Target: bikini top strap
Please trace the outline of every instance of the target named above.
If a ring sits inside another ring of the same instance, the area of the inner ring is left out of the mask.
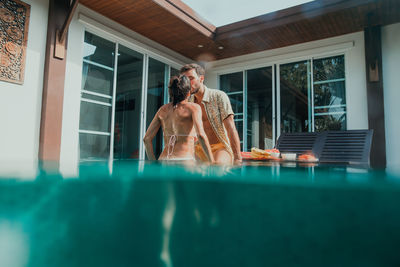
[[[180,134],[166,135],[164,134],[165,137],[171,136],[180,137],[191,137],[189,136],[193,137],[197,137],[197,134],[191,135],[192,134],[185,135],[187,134]]]

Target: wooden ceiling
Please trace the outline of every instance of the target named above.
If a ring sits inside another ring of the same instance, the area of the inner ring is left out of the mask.
[[[369,25],[385,25],[400,22],[400,0],[318,0],[297,6],[219,27],[216,27],[203,19],[189,7],[179,0],[80,0],[80,3],[97,12],[144,36],[173,50],[195,61],[211,61],[287,46],[360,31]]]

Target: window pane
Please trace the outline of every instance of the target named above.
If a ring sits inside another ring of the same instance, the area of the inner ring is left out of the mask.
[[[114,62],[115,44],[111,42],[88,32],[85,32],[84,49],[84,60],[88,60],[107,67],[113,68]]]
[[[111,98],[107,98],[100,96],[90,94],[86,93],[81,93],[81,98],[86,99],[97,101],[109,104],[112,104],[112,100]]]
[[[114,158],[116,159],[139,158],[139,148],[141,143],[140,136],[141,107],[142,87],[143,61],[143,55],[121,45],[119,45],[119,50],[117,74],[117,80],[115,108],[114,141]]]
[[[79,134],[80,152],[80,160],[84,159],[88,160],[93,159],[105,159],[109,158],[110,144],[110,136],[99,135],[91,134],[81,133]]]
[[[314,85],[314,99],[315,97],[314,115],[315,131],[338,130],[346,130],[346,109],[345,86],[345,82],[336,82],[334,83],[327,83],[318,85]]]
[[[234,92],[243,91],[243,72],[239,72],[235,73],[222,75],[220,77],[220,89],[228,93],[230,92]]]
[[[344,56],[342,56],[344,55],[326,58],[321,59],[313,60],[314,82],[323,81],[327,81],[337,79],[341,79],[345,78],[344,60]]]
[[[233,95],[229,95],[229,97],[234,114],[235,112],[235,119],[236,117],[236,116],[242,114],[243,112],[243,95],[241,94],[237,94]]]
[[[243,72],[239,72],[235,73],[227,74],[220,76],[220,89],[228,94],[232,107],[233,111],[235,114],[234,118],[236,127],[239,135],[240,140],[243,140]],[[241,150],[243,150],[243,143],[241,143]]]
[[[267,149],[271,148],[272,140],[272,71],[272,67],[267,67],[263,68],[257,69],[247,71],[247,145],[247,151],[250,151],[252,147],[257,147],[263,149]]]
[[[99,66],[97,66],[83,62],[82,89],[85,90],[110,96],[112,95],[113,85],[113,81],[114,71],[109,70]]]
[[[310,62],[308,61],[301,61],[303,62],[289,63],[291,64],[280,65],[280,95],[281,117],[281,133],[292,132],[308,132],[310,120],[309,114],[310,115],[308,104],[309,91],[311,90],[309,75],[310,71],[309,72]]]
[[[79,130],[85,130],[105,132],[110,133],[111,113],[111,106],[107,106],[99,104],[81,101],[80,113],[80,121]]]
[[[113,96],[114,69],[115,53],[115,43],[109,41],[85,31],[84,44],[83,66],[82,73],[82,90],[89,91],[98,94],[109,96]],[[80,116],[79,129],[106,133],[111,134],[111,129],[112,99],[88,93],[82,92],[81,95]],[[93,134],[80,133],[80,155],[81,159],[103,158],[109,158],[110,154],[110,135],[105,136]]]
[[[338,114],[329,115],[325,115],[315,114],[314,122],[315,124],[315,131],[318,132],[330,130],[345,130],[346,128],[346,114],[344,113],[336,113]]]
[[[243,151],[243,121],[241,120],[239,121],[235,121],[235,125],[239,135],[239,140],[241,141],[240,144],[241,142],[240,148],[241,146],[241,151]]]
[[[314,117],[315,131],[338,130],[346,130],[346,106],[345,83],[345,74],[344,55],[331,57],[313,61],[314,71]]]
[[[220,76],[220,89],[228,94],[229,97],[231,102],[232,108],[235,114],[235,119],[236,117],[236,113],[238,113],[242,114],[243,112],[243,73],[241,72],[237,72],[239,73],[235,73],[223,75]]]
[[[342,82],[326,83],[322,84],[314,85],[314,104],[316,110],[320,107],[324,108],[325,107],[333,105],[333,106],[344,105],[346,104],[345,91],[345,83],[344,81]]]
[[[179,76],[180,75],[179,70],[176,69],[171,67],[170,72],[171,72],[170,75],[171,77],[175,76]]]
[[[148,127],[157,111],[163,104],[164,98],[164,94],[165,86],[167,86],[165,79],[165,75],[167,66],[163,63],[149,57],[148,81],[147,102],[146,129]],[[162,151],[162,131],[159,131],[153,141],[153,146],[156,157],[158,158]]]

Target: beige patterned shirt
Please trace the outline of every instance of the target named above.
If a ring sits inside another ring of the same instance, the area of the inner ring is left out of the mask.
[[[233,157],[233,153],[226,130],[222,122],[230,115],[234,115],[228,95],[224,92],[220,90],[214,89],[210,89],[204,86],[205,92],[202,100],[202,104],[204,105],[207,116],[210,123],[216,135],[221,143],[225,146],[227,150]],[[189,99],[190,102],[194,102],[194,94]]]

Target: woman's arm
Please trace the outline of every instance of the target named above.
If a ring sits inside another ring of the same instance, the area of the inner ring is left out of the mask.
[[[202,114],[201,108],[198,104],[194,104],[194,108],[192,110],[192,117],[194,125],[194,127],[198,136],[199,141],[208,159],[211,163],[214,163],[214,159],[209,142],[204,130],[203,126],[202,117],[201,118]]]
[[[159,118],[159,114],[160,110],[159,110],[154,117],[147,130],[143,140],[145,145],[145,149],[147,156],[149,159],[150,160],[156,160],[154,153],[152,141],[153,139],[156,135],[161,125],[161,122]]]

